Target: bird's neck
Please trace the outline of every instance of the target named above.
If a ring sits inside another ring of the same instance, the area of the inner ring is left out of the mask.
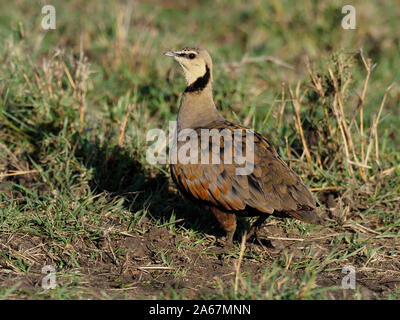
[[[189,128],[193,129],[205,126],[210,123],[220,120],[223,121],[224,119],[217,110],[213,100],[211,71],[207,67],[204,75],[200,77],[186,88],[182,96],[180,107],[178,113],[178,130]]]

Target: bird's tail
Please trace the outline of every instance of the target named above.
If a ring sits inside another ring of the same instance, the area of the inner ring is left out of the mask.
[[[326,225],[326,223],[325,219],[324,219],[318,215],[316,210],[312,210],[308,211],[302,210],[304,211],[292,211],[286,212],[289,216],[304,222],[312,224],[321,225]]]

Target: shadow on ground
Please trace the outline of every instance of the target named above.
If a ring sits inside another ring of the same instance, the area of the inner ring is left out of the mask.
[[[175,215],[176,227],[180,227],[204,234],[210,234],[219,237],[224,235],[213,215],[206,210],[197,207],[180,196],[171,179],[164,173],[145,168],[138,160],[139,155],[124,148],[117,146],[110,148],[111,142],[89,141],[77,136],[78,146],[75,153],[78,159],[82,160],[86,167],[93,170],[93,176],[89,186],[98,193],[107,192],[114,196],[120,196],[125,198],[124,206],[132,215],[145,207],[151,218],[162,223],[170,222],[171,214]]]

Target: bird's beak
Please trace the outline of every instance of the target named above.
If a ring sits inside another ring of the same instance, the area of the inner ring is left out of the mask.
[[[168,51],[163,53],[165,54],[163,55],[174,57],[176,56],[176,53],[172,51]]]

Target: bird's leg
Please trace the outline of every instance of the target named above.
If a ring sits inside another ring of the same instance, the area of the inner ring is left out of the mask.
[[[211,208],[211,210],[222,227],[226,233],[226,236],[225,247],[229,247],[228,248],[233,246],[233,238],[236,228],[236,218],[235,214],[225,212],[220,210],[216,208]]]
[[[232,230],[230,231],[226,231],[226,236],[225,245],[223,245],[227,248],[232,248],[233,246],[233,238],[235,231],[236,230]]]
[[[254,235],[256,239],[259,243],[261,243],[258,237],[258,231],[261,226],[263,223],[268,217],[269,216],[264,215],[259,217],[258,218],[252,225],[251,225],[249,233],[247,235],[246,241],[247,241]]]

